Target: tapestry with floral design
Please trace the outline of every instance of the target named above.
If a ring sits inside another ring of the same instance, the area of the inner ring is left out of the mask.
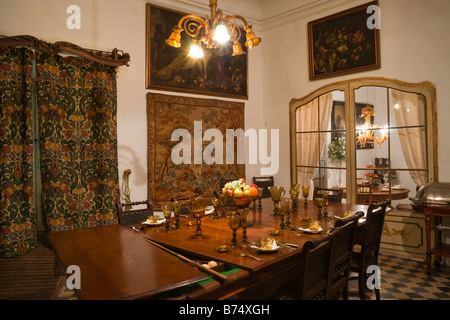
[[[117,102],[116,71],[114,67],[105,66],[79,57],[62,57],[58,55],[40,54],[37,59],[37,95],[40,123],[39,131],[40,137],[40,162],[42,179],[43,211],[49,231],[56,231],[98,226],[99,225],[117,223],[115,204],[119,199],[117,144]]]
[[[24,254],[37,246],[36,231],[36,214],[33,199],[33,143],[32,120],[32,80],[31,76],[32,60],[31,51],[21,48],[10,47],[12,48],[0,48],[0,257],[12,257]]]

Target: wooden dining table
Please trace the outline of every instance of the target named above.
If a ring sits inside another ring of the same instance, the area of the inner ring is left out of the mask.
[[[366,214],[368,206],[342,203],[330,203],[327,209],[328,216],[319,220],[324,230],[316,234],[302,232],[298,227],[308,227],[311,220],[317,219],[318,207],[310,200],[306,208],[303,204],[303,200],[299,200],[299,209],[290,214],[290,228],[280,229],[281,217],[274,214],[274,203],[270,197],[262,200],[262,210],[250,210],[247,221],[249,225],[246,229],[249,245],[243,247],[241,242],[243,234],[243,228],[237,230],[238,245],[223,253],[216,250],[219,246],[231,244],[232,233],[226,216],[218,219],[211,218],[212,214],[204,216],[201,220],[201,231],[204,237],[198,240],[191,237],[197,230],[196,218],[188,216],[180,217],[180,229],[167,231],[164,225],[150,226],[139,224],[132,226],[107,226],[85,229],[82,235],[89,234],[91,246],[81,245],[73,246],[72,242],[83,242],[74,236],[80,230],[50,233],[49,241],[54,249],[61,267],[66,268],[70,264],[82,264],[82,276],[101,283],[92,291],[85,295],[84,286],[79,290],[81,299],[98,296],[116,299],[125,298],[178,299],[260,299],[266,298],[271,295],[271,290],[296,277],[303,245],[308,240],[321,237],[329,232],[334,225],[336,215],[341,216],[344,211],[362,211]],[[213,261],[220,265],[228,281],[224,283],[210,276],[208,280],[200,279],[197,270],[179,260],[171,265],[161,266],[157,260],[162,257],[169,259],[166,253],[145,240],[159,244],[190,259],[207,262]],[[136,278],[142,277],[167,278],[177,272],[180,278],[168,283],[162,282],[159,289],[154,287],[159,285],[149,282],[139,284],[139,291],[135,287],[137,283],[124,281],[132,270],[123,266],[124,261],[130,260],[132,255],[131,262],[140,273],[136,274]],[[279,249],[267,252],[260,251],[251,246],[252,242],[256,241],[261,237],[271,237],[283,246]],[[106,239],[93,228],[112,228]],[[125,294],[107,295],[107,291],[117,291],[120,286]],[[102,275],[110,273],[113,268],[115,277],[107,277],[108,281],[100,279]],[[129,252],[134,243],[140,244],[134,255]],[[281,230],[281,234],[274,236],[268,233],[275,230]],[[259,259],[239,255],[238,250],[245,254],[251,255]],[[108,237],[114,237],[114,232],[120,240],[110,241]],[[143,272],[146,266],[152,267],[152,272]],[[123,264],[119,267],[112,266],[118,261]],[[304,216],[309,216],[310,221],[303,221]],[[230,213],[234,209],[227,209],[226,215]],[[86,258],[96,256],[95,260]],[[172,217],[171,226],[176,218]],[[105,243],[100,243],[103,238]]]
[[[397,189],[391,188],[390,192],[381,188],[377,187],[375,187],[372,191],[372,201],[385,201],[390,199],[391,200],[399,200],[403,199],[408,198],[408,197],[410,190],[409,188],[399,188]],[[344,187],[343,192],[343,198],[346,199],[346,190]]]

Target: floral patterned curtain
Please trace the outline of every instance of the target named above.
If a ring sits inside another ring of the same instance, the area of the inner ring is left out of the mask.
[[[36,215],[33,200],[33,143],[32,120],[32,52],[23,48],[9,47],[11,48],[0,48],[0,257],[11,257],[24,254],[37,246],[36,231]]]
[[[36,53],[36,78],[40,144],[40,167],[42,186],[42,209],[48,232],[117,223],[115,204],[119,199],[116,111],[117,107],[116,72],[115,67],[108,67],[82,58]],[[23,254],[36,245],[36,212],[33,200],[33,141],[32,118],[32,74],[33,54],[29,49],[0,48],[0,167],[0,256],[9,257]]]
[[[117,126],[116,112],[117,106],[116,71],[114,67],[105,66],[79,57],[62,57],[58,55],[40,54],[37,59],[37,95],[40,123],[39,127],[40,141],[43,213],[49,231],[56,231],[90,227],[106,224],[117,223],[115,204],[119,198],[117,147]]]

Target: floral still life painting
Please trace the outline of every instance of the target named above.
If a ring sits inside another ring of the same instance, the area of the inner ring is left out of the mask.
[[[370,6],[377,6],[377,1],[363,5],[323,18],[308,23],[309,60],[310,78],[312,80],[373,69],[380,68],[380,58],[379,29],[370,24],[371,15],[367,9]]]

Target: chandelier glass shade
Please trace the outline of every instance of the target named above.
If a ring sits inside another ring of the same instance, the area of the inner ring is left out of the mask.
[[[244,23],[244,30],[246,34],[245,46],[249,48],[253,48],[261,43],[261,38],[258,38],[252,30],[252,26],[248,24],[245,18],[239,15],[224,16],[221,9],[217,9],[217,0],[210,0],[210,12],[211,16],[209,19],[208,15],[204,18],[191,14],[183,16],[174,27],[170,36],[165,42],[169,45],[176,48],[181,47],[181,32],[185,31],[192,39],[197,48],[193,50],[198,52],[197,57],[202,56],[202,46],[208,49],[213,49],[217,48],[222,44],[230,40],[233,44],[233,49],[232,56],[240,55],[245,53],[239,41],[242,33],[241,29],[236,24],[237,19]],[[196,57],[193,53],[192,57]]]
[[[368,106],[362,109],[360,117],[365,118],[365,122],[363,126],[356,127],[357,133],[357,139],[356,143],[363,147],[367,145],[369,142],[373,146],[375,142],[381,146],[388,136],[388,129],[384,128],[380,129],[378,126],[371,123],[371,116],[375,116],[373,108]],[[380,138],[374,135],[375,130],[380,131],[381,135]]]

